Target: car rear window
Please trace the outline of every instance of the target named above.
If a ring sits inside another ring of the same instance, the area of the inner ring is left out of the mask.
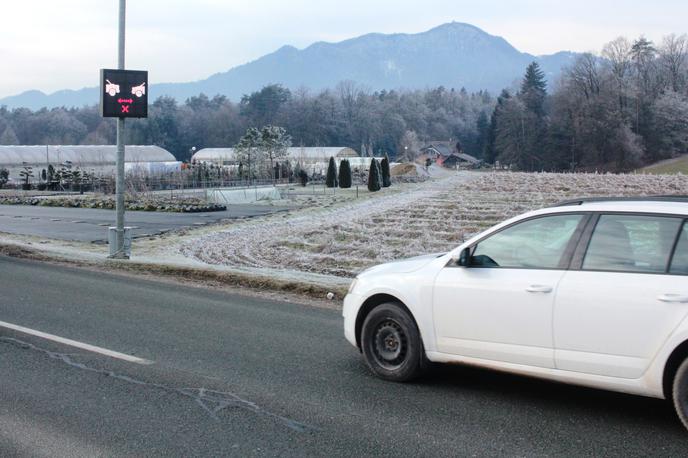
[[[677,274],[688,275],[688,224],[684,223],[671,264],[670,273]]]
[[[648,273],[662,273],[666,270],[673,245],[682,220],[678,218],[653,216],[619,215],[601,215],[593,232],[584,260],[582,268],[588,270],[620,271]]]

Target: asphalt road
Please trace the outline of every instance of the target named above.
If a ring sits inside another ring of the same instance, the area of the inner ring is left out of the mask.
[[[114,226],[116,216],[113,210],[49,207],[14,205],[0,205],[0,232],[37,236],[61,240],[91,242],[107,242],[107,226]],[[286,207],[247,204],[245,205],[228,205],[226,211],[194,213],[179,213],[128,211],[125,216],[125,224],[132,227],[133,238],[158,234],[179,228],[200,226],[228,219],[253,217],[286,210]]]
[[[687,456],[688,435],[664,401],[568,386],[463,367],[443,367],[414,384],[390,384],[370,376],[359,355],[342,337],[342,321],[339,312],[212,291],[140,280],[0,257],[0,320],[153,361],[149,366],[123,361],[0,327],[0,456],[365,456]]]

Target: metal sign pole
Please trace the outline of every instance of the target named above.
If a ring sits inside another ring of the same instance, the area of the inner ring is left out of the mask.
[[[113,257],[121,259],[127,259],[128,257],[125,251],[124,243],[125,239],[124,234],[124,176],[125,148],[124,143],[125,119],[121,116],[117,121],[117,148],[116,171],[116,240],[117,252]],[[124,70],[125,66],[125,22],[126,0],[119,0],[119,18],[118,49],[118,69]]]

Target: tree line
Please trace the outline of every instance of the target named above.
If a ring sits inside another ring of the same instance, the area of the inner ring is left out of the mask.
[[[544,74],[535,62],[528,67],[519,89],[512,93],[505,90],[498,98],[487,129],[483,158],[488,162],[510,164],[521,170],[629,170],[641,165],[688,152],[688,39],[686,35],[668,35],[657,45],[643,37],[631,41],[621,37],[605,45],[600,56],[587,53],[580,55],[555,84],[552,93],[548,94]]]
[[[412,160],[425,143],[438,140],[459,142],[463,151],[486,161],[525,170],[627,170],[640,165],[686,152],[688,147],[688,38],[669,34],[657,45],[642,37],[632,41],[621,37],[605,45],[600,55],[582,54],[564,71],[558,81],[548,81],[536,62],[528,66],[522,80],[495,97],[484,91],[469,93],[463,89],[449,89],[441,86],[424,90],[371,91],[351,81],[341,82],[336,88],[315,92],[304,89],[291,91],[279,85],[269,85],[234,102],[223,96],[208,97],[202,94],[180,103],[169,97],[159,97],[149,106],[149,119],[127,120],[127,144],[155,144],[168,150],[179,160],[189,160],[193,148],[236,146],[251,128],[279,126],[287,132],[293,146],[344,146],[353,148],[364,156],[381,156],[386,153],[394,160]],[[115,120],[101,118],[97,105],[80,108],[61,108],[36,110],[0,108],[0,144],[113,144],[115,140]]]
[[[441,87],[426,90],[370,92],[360,85],[347,81],[339,84],[336,88],[313,93],[305,89],[291,91],[279,85],[270,85],[243,97],[237,104],[220,95],[210,98],[203,94],[188,99],[181,104],[171,97],[160,97],[149,105],[149,119],[127,120],[127,144],[155,144],[168,150],[179,160],[190,160],[191,148],[220,147],[234,147],[250,128],[260,129],[266,126],[280,126],[288,132],[292,146],[336,146],[351,147],[365,156],[382,156],[385,152],[394,158],[405,153],[410,157],[425,142],[432,140],[459,140],[469,151],[478,151],[477,119],[493,110],[494,98],[486,92],[473,93]],[[58,108],[33,111],[23,108],[10,110],[0,106],[0,144],[114,144],[116,130],[114,120],[101,118],[97,106],[79,108]]]

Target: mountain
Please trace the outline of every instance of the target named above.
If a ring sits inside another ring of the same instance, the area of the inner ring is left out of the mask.
[[[287,45],[256,60],[196,82],[150,84],[150,94],[152,100],[161,95],[169,95],[181,101],[200,93],[208,95],[223,94],[234,100],[239,100],[242,95],[255,91],[268,84],[279,83],[291,89],[306,87],[313,90],[335,87],[340,81],[351,80],[375,90],[404,88],[411,89],[441,86],[457,88],[465,87],[469,91],[488,90],[495,93],[519,81],[530,61],[538,61],[550,81],[554,80],[564,67],[575,59],[576,53],[566,52],[543,56],[535,56],[518,51],[503,38],[491,35],[472,25],[452,22],[418,34],[369,34],[336,43],[317,42],[302,50]],[[98,88],[85,88],[77,91],[65,90],[48,95],[38,91],[28,91],[18,95],[0,99],[0,105],[37,109],[44,106],[76,106],[98,103]]]

